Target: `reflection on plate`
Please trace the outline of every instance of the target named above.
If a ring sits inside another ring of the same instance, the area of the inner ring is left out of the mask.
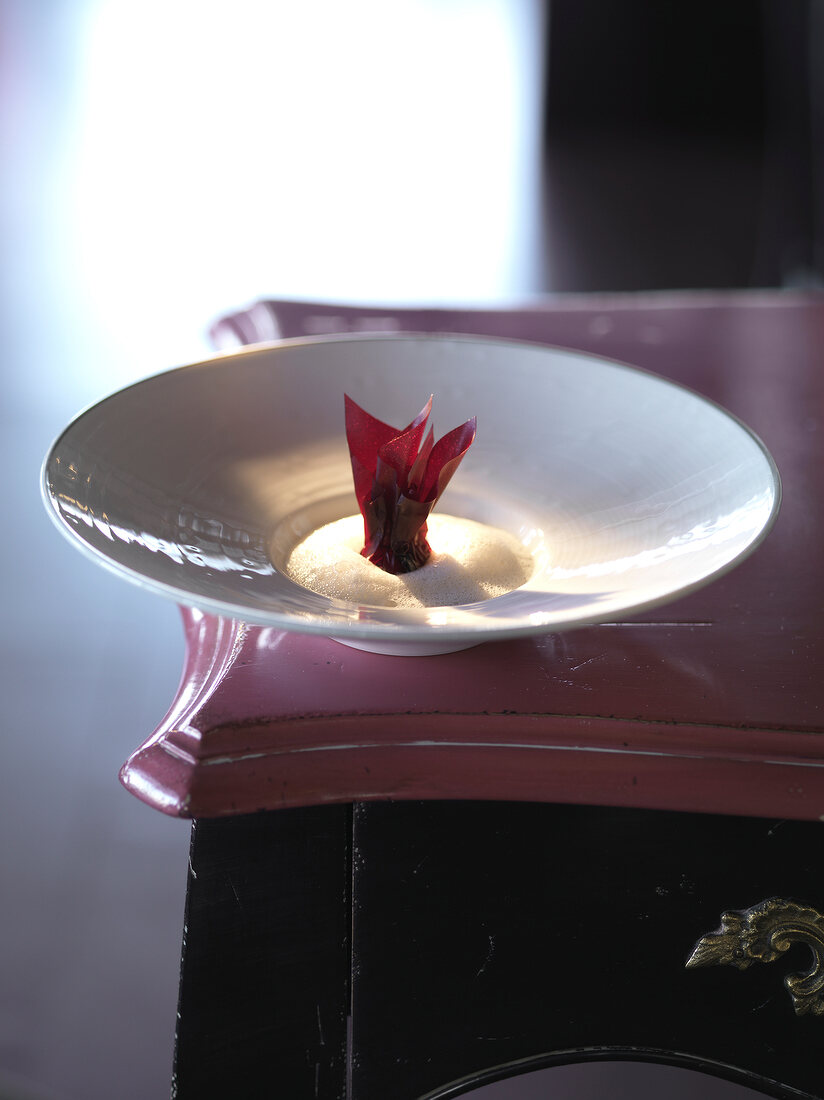
[[[49,510],[63,533],[100,563],[153,591],[212,613],[289,630],[325,634],[351,645],[386,653],[441,653],[496,639],[562,630],[635,612],[683,595],[725,571],[758,545],[775,519],[781,490],[775,464],[753,433],[713,403],[653,375],[597,357],[529,344],[455,336],[348,336],[260,345],[167,372],[118,392],[79,416],[56,441],[44,464],[43,489]],[[439,431],[477,414],[478,436],[438,509],[501,528],[517,537],[534,556],[534,573],[522,588],[489,600],[443,608],[396,608],[361,605],[312,593],[287,578],[281,564],[293,546],[316,527],[357,511],[342,418],[344,391],[387,423],[401,422],[434,392]]]

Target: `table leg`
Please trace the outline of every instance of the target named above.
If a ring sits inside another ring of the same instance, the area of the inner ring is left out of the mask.
[[[349,994],[350,864],[351,806],[324,806],[193,822],[172,1097],[181,1100],[263,1100],[340,1100],[345,1094]]]

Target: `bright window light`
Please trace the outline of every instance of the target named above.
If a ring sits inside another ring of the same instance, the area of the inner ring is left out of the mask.
[[[491,302],[537,290],[543,31],[540,0],[305,0],[301,4],[236,0],[231,6],[194,0],[146,0],[139,7],[100,0],[90,6],[81,45],[66,170],[69,185],[62,247],[70,293],[120,358],[117,371],[143,374],[204,353],[206,326],[215,315],[263,296],[385,303]]]

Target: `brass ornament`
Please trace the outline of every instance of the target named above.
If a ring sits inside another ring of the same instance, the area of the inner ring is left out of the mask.
[[[702,937],[696,944],[686,964],[687,968],[711,965],[732,965],[743,971],[757,961],[768,963],[774,961],[795,943],[804,943],[814,955],[811,969],[803,973],[790,973],[784,981],[797,1015],[824,1015],[824,916],[812,908],[778,898],[770,898],[748,909],[722,913],[720,929]]]

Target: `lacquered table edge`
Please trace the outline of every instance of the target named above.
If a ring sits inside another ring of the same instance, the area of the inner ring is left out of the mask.
[[[824,764],[817,735],[809,732],[631,720],[600,715],[535,713],[528,710],[475,711],[427,708],[426,697],[407,710],[320,707],[316,714],[279,712],[267,695],[256,712],[253,699],[243,711],[229,689],[225,706],[220,701],[256,627],[183,608],[186,652],[179,690],[162,724],[126,761],[119,776],[126,789],[157,811],[184,818],[214,817],[319,804],[385,800],[480,800],[557,802],[809,820],[824,820]],[[306,669],[308,695],[316,683],[319,700],[331,694],[328,671],[323,667]],[[398,671],[407,658],[395,658],[390,663]],[[298,636],[289,637],[292,646],[307,644]]]
[[[682,707],[683,723],[665,721],[666,707],[638,707],[662,721],[634,721],[634,704],[615,719],[577,712],[582,700],[561,700],[570,714],[530,713],[515,689],[523,687],[523,677],[513,676],[513,709],[479,713],[443,697],[436,713],[419,706],[411,716],[384,706],[379,714],[364,708],[370,697],[348,673],[349,699],[336,708],[327,682],[325,713],[314,714],[310,692],[298,693],[308,708],[283,708],[275,692],[260,693],[271,706],[246,705],[236,686],[248,681],[237,674],[239,625],[204,615],[210,634],[197,641],[187,627],[187,657],[179,693],[158,731],[125,763],[121,777],[127,788],[155,808],[177,816],[217,816],[285,806],[391,798],[472,798],[572,802],[820,820],[824,811],[822,728],[815,700],[797,668],[786,667],[781,689],[797,705],[765,707],[756,683],[738,713],[723,715],[723,698],[736,684],[716,685],[708,706]],[[600,350],[602,331],[589,328],[585,319],[612,308],[634,320],[639,309],[661,314],[687,306],[709,310],[732,326],[738,357],[747,353],[752,317],[821,305],[823,296],[769,293],[610,295],[547,299],[491,313],[353,307],[264,300],[236,317],[230,344],[299,334],[320,319],[339,330],[495,330],[511,320],[522,333],[524,316],[541,319],[540,343],[557,330],[544,332],[543,318],[582,315],[573,335],[591,350]],[[713,610],[695,617],[714,621],[655,624],[693,633],[693,646],[665,651],[681,661],[682,680],[671,678],[678,690],[701,692],[720,644],[731,647],[744,641],[720,627]],[[645,349],[644,341],[654,337],[648,316],[633,337],[640,361],[661,365],[662,348]],[[661,652],[656,646],[634,645],[635,653],[651,675]],[[705,663],[696,641],[702,628],[711,640]],[[792,346],[809,358],[803,325]],[[745,306],[746,323],[728,313]],[[711,333],[729,340],[730,330],[722,326]],[[646,681],[636,676],[641,696]],[[615,354],[608,339],[603,352]]]

